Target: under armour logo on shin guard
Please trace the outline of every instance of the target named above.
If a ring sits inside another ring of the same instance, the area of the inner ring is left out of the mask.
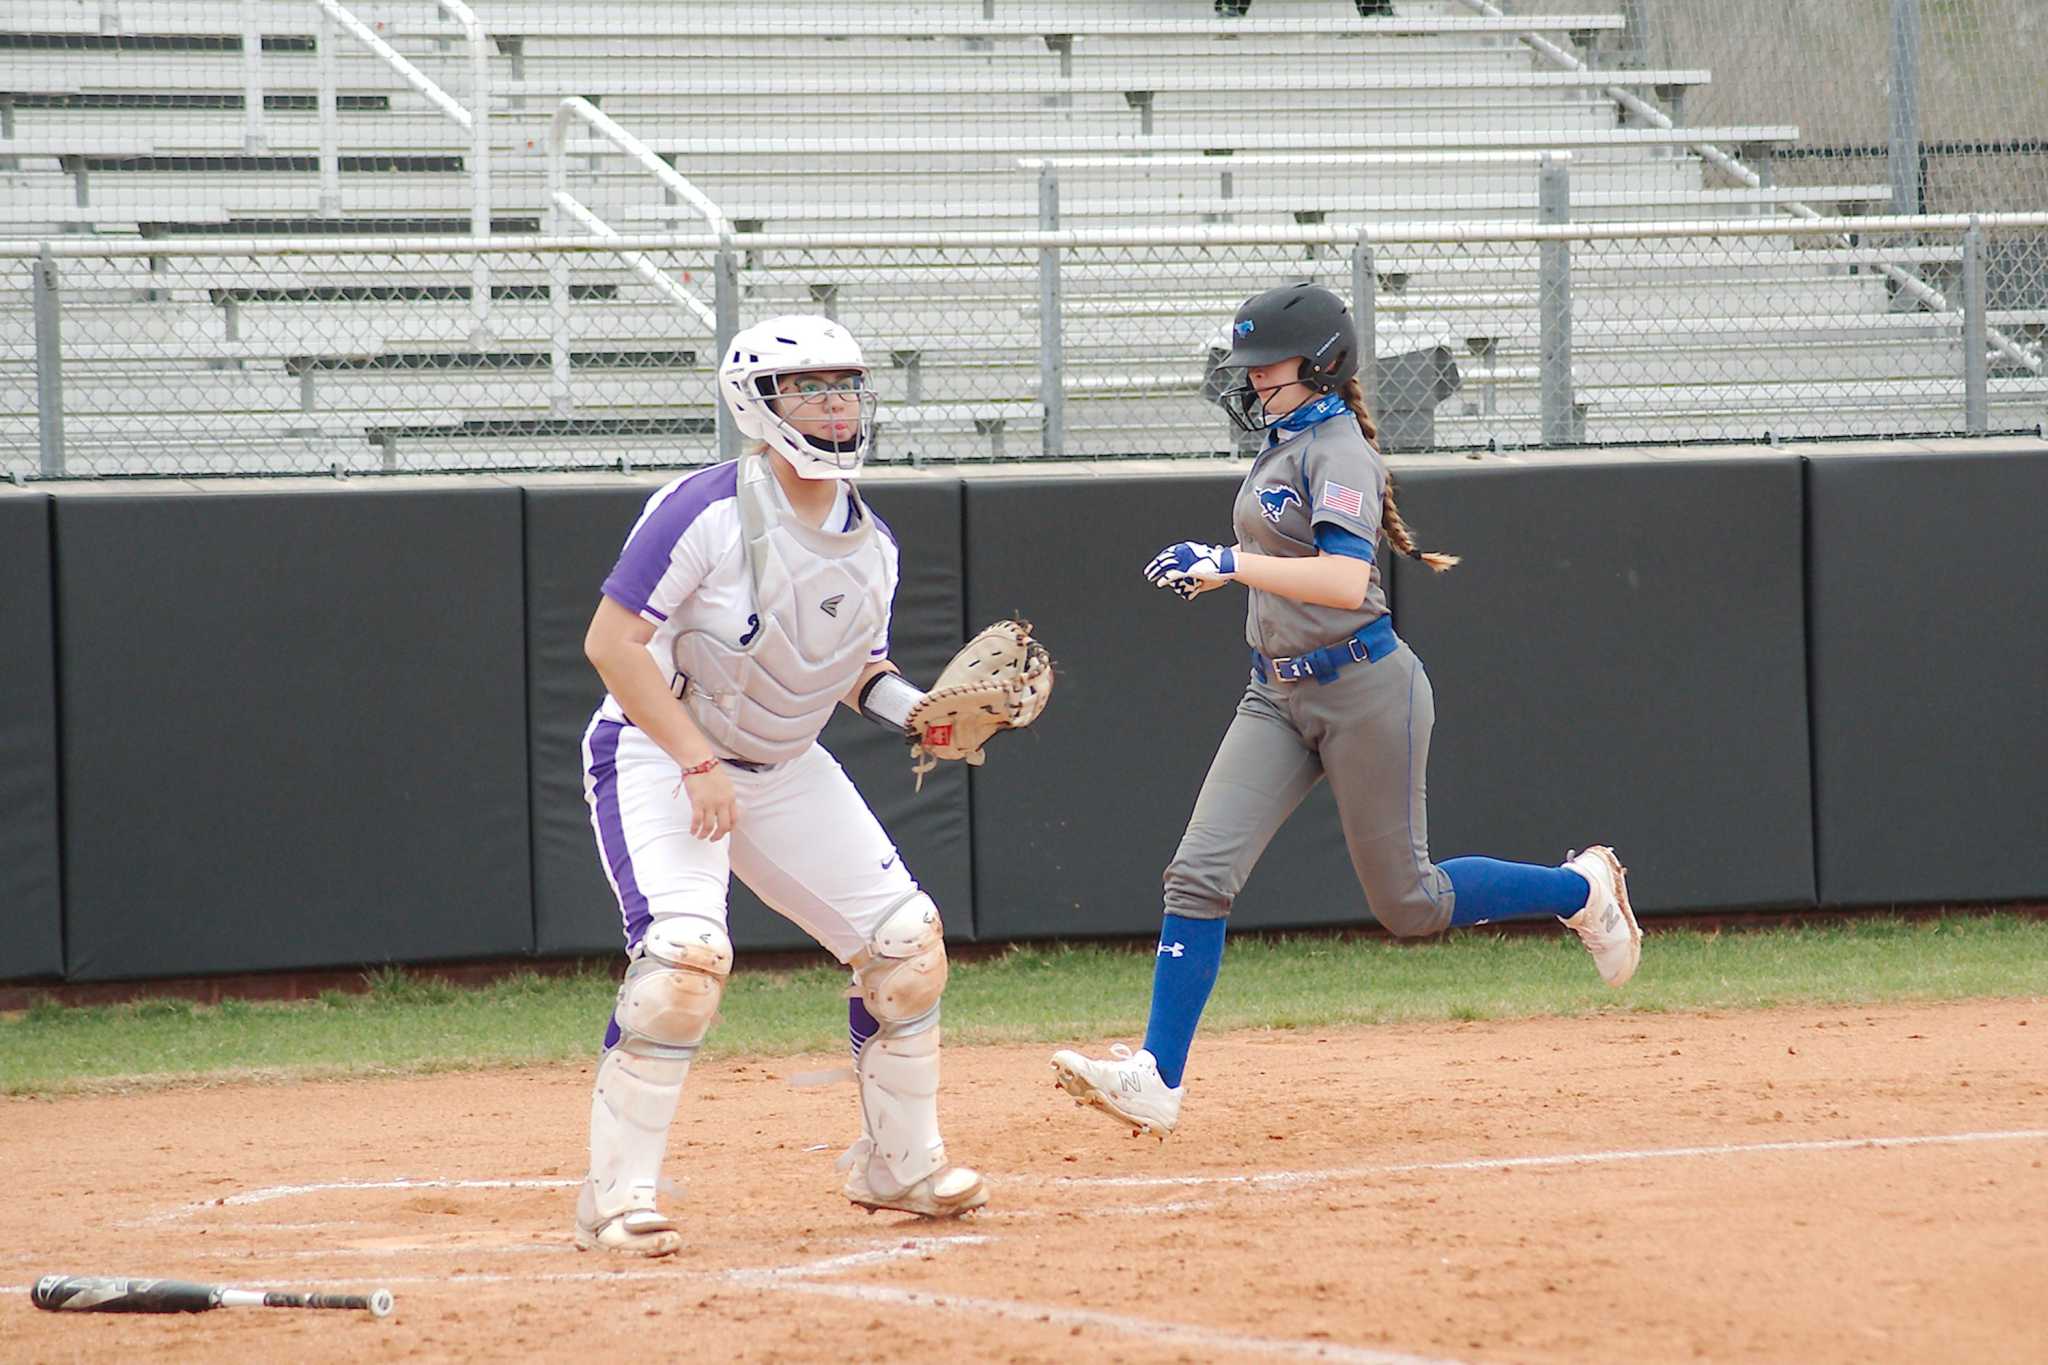
[[[1184,956],[1186,949],[1184,943],[1176,942],[1170,944],[1163,942],[1158,947],[1156,956],[1170,956],[1176,958]]]

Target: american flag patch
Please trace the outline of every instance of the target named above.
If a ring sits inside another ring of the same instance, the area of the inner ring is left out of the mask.
[[[1333,481],[1325,481],[1320,502],[1325,508],[1354,517],[1361,517],[1363,509],[1363,496],[1360,491]]]

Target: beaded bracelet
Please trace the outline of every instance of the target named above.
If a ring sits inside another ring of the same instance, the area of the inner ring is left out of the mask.
[[[681,768],[682,776],[687,777],[701,775],[710,771],[719,765],[721,761],[717,756],[713,756],[694,766]]]

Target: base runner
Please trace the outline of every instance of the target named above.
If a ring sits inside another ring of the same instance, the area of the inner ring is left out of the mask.
[[[1440,572],[1458,559],[1420,551],[1400,513],[1359,381],[1356,333],[1341,298],[1305,282],[1270,290],[1247,301],[1235,317],[1230,365],[1243,373],[1223,403],[1240,428],[1268,436],[1235,498],[1233,546],[1181,541],[1162,550],[1145,568],[1147,578],[1189,600],[1233,582],[1247,588],[1252,677],[1197,798],[1182,841],[1164,876],[1165,912],[1144,1049],[1117,1046],[1108,1060],[1062,1049],[1051,1059],[1058,1084],[1080,1102],[1163,1139],[1178,1123],[1187,1053],[1222,960],[1226,917],[1259,856],[1315,783],[1329,780],[1353,867],[1373,915],[1394,935],[1425,936],[1456,926],[1554,915],[1579,935],[1606,983],[1619,987],[1637,970],[1641,941],[1622,866],[1611,849],[1595,845],[1552,868],[1471,856],[1433,864],[1427,850],[1425,777],[1434,710],[1430,681],[1419,659],[1394,632],[1385,597],[1382,542]]]

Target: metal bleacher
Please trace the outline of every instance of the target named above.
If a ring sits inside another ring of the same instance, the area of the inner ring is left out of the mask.
[[[1890,198],[1890,186],[1735,184],[1697,151],[1705,143],[1759,156],[1798,137],[1790,126],[1661,127],[1615,97],[1623,89],[1676,117],[1708,71],[1635,65],[1562,72],[1531,58],[1525,33],[1590,52],[1628,37],[1615,12],[1488,19],[1451,0],[1399,0],[1391,17],[1360,18],[1348,0],[1259,0],[1250,18],[1220,18],[1209,0],[960,0],[915,5],[707,0],[475,0],[488,45],[489,222],[497,237],[576,229],[549,201],[549,121],[565,96],[589,99],[690,180],[741,232],[863,234],[1031,229],[1047,223],[1046,175],[1055,176],[1060,227],[1158,227],[1535,222],[1538,154],[1568,165],[1575,221],[1742,223],[1801,204],[1849,214]],[[359,258],[177,255],[178,244],[224,237],[468,235],[477,143],[363,44],[330,30],[327,77],[312,0],[11,0],[0,8],[0,238],[161,242],[166,253],[73,264],[64,297],[64,392],[72,467],[104,472],[559,466],[713,459],[710,326],[614,257],[580,262],[566,278],[534,255]],[[1572,277],[1573,374],[1584,440],[1688,440],[1708,430],[1850,435],[1921,405],[1960,403],[1955,315],[1902,307],[1871,249],[1749,238],[1741,251],[1692,237],[1580,253]],[[749,252],[739,278],[742,315],[824,308],[862,335],[882,373],[890,456],[923,459],[1031,453],[1039,447],[1041,318],[1035,252]],[[1225,251],[1078,254],[1063,265],[1067,452],[1214,454],[1229,442],[1202,388],[1222,323],[1246,292],[1305,275],[1349,293],[1354,277],[1341,253],[1251,242]],[[1439,444],[1527,443],[1540,389],[1537,247],[1388,246],[1375,260],[1377,348],[1386,357],[1439,346],[1459,360],[1466,386],[1437,413]],[[559,148],[581,205],[620,232],[689,231],[693,214],[615,144],[575,124]],[[347,6],[437,85],[470,104],[474,71],[460,32],[430,0]],[[35,430],[34,322],[26,271],[0,277],[0,433]],[[2015,425],[2043,408],[2039,374],[1994,376],[1991,403]],[[662,270],[708,300],[702,257],[665,259]],[[1946,269],[1956,252],[1939,244],[1908,250],[1911,268]],[[35,464],[2,441],[0,473]],[[1305,171],[1301,155],[1353,159]]]

